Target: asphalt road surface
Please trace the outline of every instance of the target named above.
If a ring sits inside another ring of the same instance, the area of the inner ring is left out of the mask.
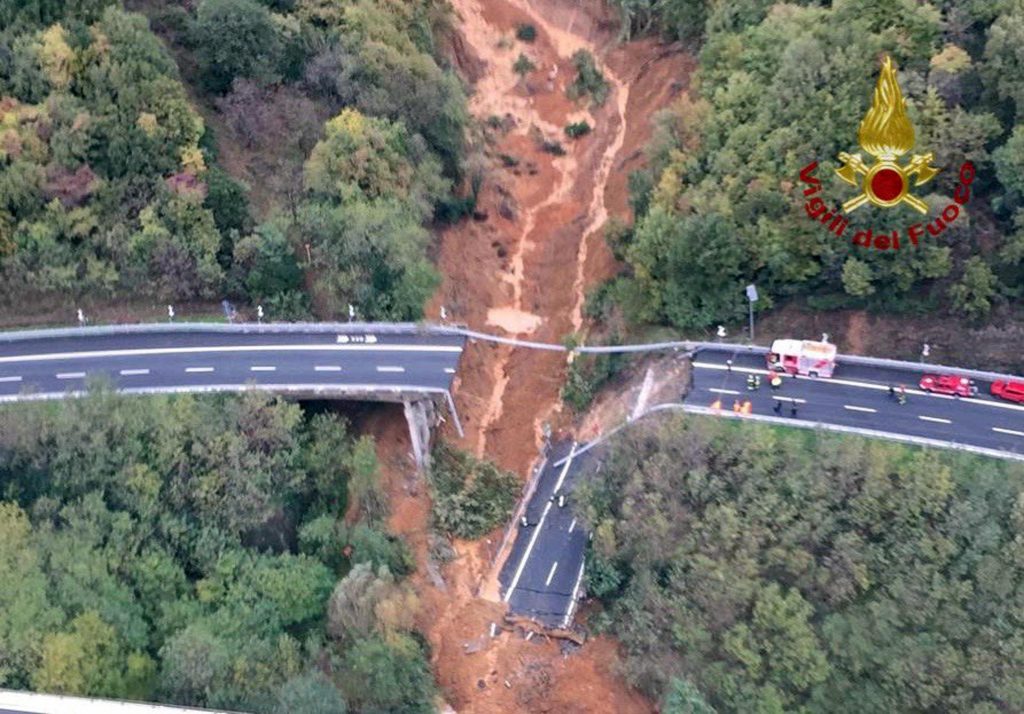
[[[683,403],[706,407],[720,399],[722,410],[732,410],[735,400],[751,400],[752,413],[772,416],[774,403],[782,402],[781,416],[789,417],[794,403],[800,419],[919,437],[1016,453],[1024,453],[1024,406],[991,397],[989,393],[990,383],[977,379],[979,392],[976,397],[960,398],[923,392],[917,387],[923,372],[845,364],[838,365],[832,378],[784,377],[782,386],[776,393],[770,389],[763,355],[736,353],[727,348],[720,350],[700,350],[693,357],[693,384]],[[906,387],[907,403],[901,406],[887,395],[889,385]],[[748,391],[746,380],[749,373],[762,374],[760,390]],[[732,359],[731,371],[725,363]]]
[[[357,328],[328,332],[275,331],[267,326],[261,332],[171,331],[154,324],[152,331],[123,334],[101,334],[85,329],[72,336],[0,339],[0,401],[16,401],[28,394],[57,397],[82,390],[93,377],[103,376],[119,389],[128,392],[237,389],[252,385],[364,391],[389,390],[442,392],[450,389],[465,339],[455,335],[442,335],[414,331],[373,333]]]
[[[571,455],[577,446],[571,442],[561,442],[552,446],[537,483],[536,489],[525,510],[527,525],[516,524],[518,531],[512,550],[499,575],[503,596],[511,612],[531,617],[549,627],[566,627],[571,620],[582,582],[584,559],[588,534],[573,513],[573,489],[578,476],[596,467],[593,452],[569,458],[559,467],[555,463]],[[559,497],[565,498],[560,507]]]

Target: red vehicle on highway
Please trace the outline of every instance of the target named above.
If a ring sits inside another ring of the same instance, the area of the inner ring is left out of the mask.
[[[923,391],[962,397],[971,397],[979,393],[974,381],[965,377],[948,374],[943,375],[927,374],[921,378],[919,385]]]
[[[995,381],[991,386],[991,394],[1013,402],[1024,402],[1024,382],[1018,381]]]

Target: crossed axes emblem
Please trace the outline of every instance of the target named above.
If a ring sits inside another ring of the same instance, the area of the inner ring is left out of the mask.
[[[869,168],[864,162],[859,153],[851,154],[842,151],[838,157],[845,164],[835,171],[843,180],[852,185],[861,187],[863,193],[843,203],[843,211],[848,213],[868,202],[885,207],[893,206],[905,202],[922,213],[927,213],[928,205],[918,197],[909,194],[910,177],[916,174],[915,186],[920,186],[932,179],[941,170],[930,165],[934,157],[932,152],[922,155],[913,155],[908,165],[904,167],[891,160],[882,159]]]

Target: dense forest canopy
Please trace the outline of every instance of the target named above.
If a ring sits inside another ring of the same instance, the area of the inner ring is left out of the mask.
[[[659,423],[636,424],[613,442],[607,461],[593,479],[582,483],[578,497],[594,534],[587,567],[588,590],[607,604],[597,619],[623,642],[626,676],[648,694],[662,699],[665,714],[819,712],[826,713],[957,712],[984,714],[1024,710],[1024,539],[1024,468],[1016,463],[894,445],[889,443],[693,417],[679,417]]]
[[[424,227],[438,215],[450,221],[468,212],[473,198],[453,198],[452,188],[461,179],[466,108],[462,84],[447,66],[434,38],[448,26],[444,3],[436,1],[361,0],[344,3],[213,0],[146,8],[176,57],[151,30],[148,19],[111,1],[75,2],[0,0],[0,302],[13,305],[34,295],[82,297],[149,295],[172,300],[231,296],[263,303],[274,318],[304,317],[313,305],[323,318],[344,314],[351,303],[365,319],[416,319],[439,278],[426,257],[430,235]],[[256,226],[244,187],[217,165],[217,139],[196,109],[197,102],[218,115],[256,152],[278,143],[294,155],[287,166],[268,164],[260,178],[288,199],[263,211],[265,221]]]
[[[0,411],[0,687],[118,698],[141,699],[279,714],[343,714],[348,711],[433,712],[434,687],[424,645],[412,628],[418,600],[402,577],[412,570],[412,559],[404,544],[382,530],[387,505],[378,482],[374,442],[352,437],[343,420],[258,394],[218,397],[124,398],[100,389],[87,398],[55,404],[20,404]]]
[[[762,287],[760,309],[792,296],[812,296],[811,304],[822,307],[863,306],[894,311],[947,309],[973,319],[984,318],[996,304],[1019,304],[1024,273],[1024,58],[1024,4],[1017,0],[995,2],[839,0],[826,6],[801,2],[674,0],[618,0],[627,32],[659,31],[699,47],[699,67],[692,91],[658,116],[647,169],[631,176],[635,229],[615,234],[613,244],[630,269],[610,290],[630,318],[693,330],[743,315],[743,286],[752,280]],[[799,170],[816,159],[831,206],[853,195],[833,172],[839,151],[856,152],[857,127],[865,112],[885,53],[893,57],[917,137],[916,150],[934,152],[941,173],[918,191],[931,208],[925,217],[908,207],[856,210],[844,239],[833,237],[804,213]],[[884,224],[892,229],[933,221],[950,202],[960,165],[968,159],[978,168],[973,197],[958,220],[937,237],[926,236],[919,247],[886,252],[852,246],[849,239],[858,229]]]

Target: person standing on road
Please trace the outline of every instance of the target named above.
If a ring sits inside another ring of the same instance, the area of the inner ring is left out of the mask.
[[[776,414],[781,416],[782,410],[782,402],[776,399],[773,408],[773,410]]]
[[[790,416],[795,418],[797,415],[797,406],[795,401],[790,403]]]

